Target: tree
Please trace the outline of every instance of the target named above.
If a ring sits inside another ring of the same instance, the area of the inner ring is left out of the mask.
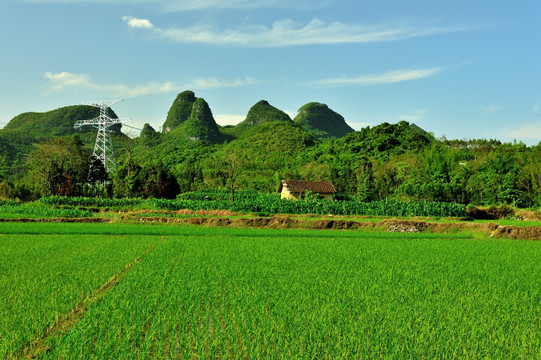
[[[142,168],[140,177],[144,182],[142,194],[144,198],[163,198],[174,199],[179,194],[180,190],[177,180],[164,166],[161,161],[156,164],[147,164]]]
[[[371,201],[376,199],[374,184],[373,163],[365,156],[360,158],[358,166],[356,172],[356,183],[357,189],[356,194],[357,198],[361,201]]]
[[[89,170],[87,179],[92,187],[93,192],[95,192],[96,188],[100,186],[105,184],[109,178],[108,174],[103,163],[98,157],[92,156]]]
[[[229,153],[223,158],[215,158],[215,165],[225,180],[224,182],[229,188],[231,196],[231,201],[235,201],[235,196],[236,184],[239,176],[243,169],[243,166],[246,165],[246,158],[243,154],[239,155],[236,150]]]
[[[235,182],[238,171],[238,165],[240,161],[238,159],[235,155],[237,154],[230,154],[225,160],[226,162],[225,173],[228,179],[230,189],[231,197],[231,201],[235,200],[234,194],[235,190]]]
[[[28,163],[30,169],[28,177],[30,181],[42,195],[59,195],[72,196],[81,195],[86,181],[91,157],[89,151],[85,148],[83,143],[78,136],[67,136],[49,140],[38,144],[36,149],[30,156]]]
[[[115,197],[122,198],[138,197],[142,196],[144,182],[141,173],[142,167],[129,158],[117,166],[113,176],[113,193]]]

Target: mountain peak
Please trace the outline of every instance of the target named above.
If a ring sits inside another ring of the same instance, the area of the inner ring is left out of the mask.
[[[187,90],[177,95],[179,96],[177,96],[176,100],[180,103],[192,103],[196,101],[195,93],[194,92],[190,90]]]
[[[190,140],[202,140],[216,143],[221,142],[223,138],[214,119],[208,103],[202,98],[196,98],[193,102],[187,102],[184,104],[190,104],[190,109],[191,109],[189,117],[184,121],[178,125],[174,131],[177,134],[181,134]],[[192,98],[188,98],[188,101],[192,101]]]
[[[265,100],[260,100],[254,105],[250,108],[245,120],[238,124],[235,128],[235,132],[239,135],[259,124],[276,121],[292,122],[291,118],[286,113],[279,109],[269,104],[269,102]]]
[[[261,100],[257,102],[254,106],[271,106],[267,100]]]
[[[321,140],[323,140],[342,137],[347,134],[354,131],[345,121],[341,115],[332,110],[325,104],[314,102],[310,102],[301,107],[293,121],[298,124],[315,137]]]
[[[162,130],[164,133],[169,132],[187,120],[188,120],[191,114],[192,110],[193,103],[197,100],[193,91],[187,90],[186,91],[179,93],[175,99],[169,111],[166,119],[163,125]]]

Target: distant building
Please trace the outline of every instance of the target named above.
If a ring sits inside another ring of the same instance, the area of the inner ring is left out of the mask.
[[[324,199],[332,200],[336,190],[332,182],[330,181],[316,181],[294,180],[281,180],[281,183],[278,192],[281,192],[281,199],[291,199],[298,200],[306,197],[307,190],[309,191],[317,197]]]

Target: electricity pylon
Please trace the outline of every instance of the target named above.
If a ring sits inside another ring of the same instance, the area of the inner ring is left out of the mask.
[[[111,139],[111,130],[109,129],[112,125],[125,123],[131,121],[127,119],[111,118],[108,113],[109,107],[123,100],[104,100],[100,101],[90,101],[84,102],[81,104],[100,108],[100,114],[97,118],[90,120],[79,120],[73,125],[77,129],[89,125],[97,128],[98,130],[94,149],[93,156],[101,161],[106,171],[109,172],[113,170],[116,166],[114,156],[113,145]]]

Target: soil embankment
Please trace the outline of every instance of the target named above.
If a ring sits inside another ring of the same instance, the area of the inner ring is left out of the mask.
[[[136,216],[132,215],[123,219],[113,218],[54,218],[34,219],[28,218],[6,219],[0,219],[0,222],[50,222],[67,223],[71,222],[88,223],[121,222],[182,224],[218,227],[243,227],[285,229],[323,229],[346,230],[350,229],[357,230],[420,233],[458,233],[462,232],[481,233],[489,237],[517,239],[541,240],[541,226],[526,226],[500,225],[496,223],[454,222],[433,222],[429,220],[387,219],[378,221],[358,220],[348,220],[336,218],[311,219],[285,215],[277,215],[266,217],[235,217],[230,214],[204,214],[192,213],[193,217],[185,217],[181,218],[164,216]]]

